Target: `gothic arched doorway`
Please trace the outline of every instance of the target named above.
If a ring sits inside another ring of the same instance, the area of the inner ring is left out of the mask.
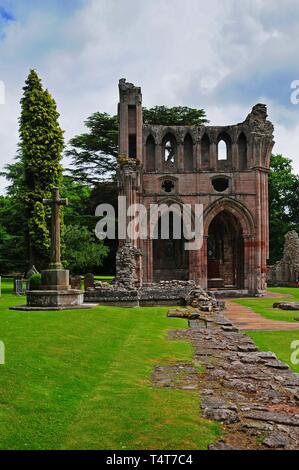
[[[233,288],[240,289],[244,288],[244,245],[241,225],[238,219],[229,212],[224,210],[214,217],[209,227],[208,240],[208,288]]]
[[[189,271],[188,267],[189,261],[188,251],[185,248],[185,240],[183,234],[183,225],[181,217],[173,212],[169,212],[169,237],[163,240],[162,231],[161,217],[159,218],[157,226],[158,233],[157,234],[157,238],[153,240],[153,274],[154,282],[157,282],[167,280],[189,280]],[[180,238],[176,238],[174,229],[180,225],[180,231],[181,235]]]

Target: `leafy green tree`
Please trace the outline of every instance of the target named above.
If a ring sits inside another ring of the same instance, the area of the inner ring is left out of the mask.
[[[0,274],[16,272],[24,272],[28,264],[28,260],[26,256],[26,250],[24,250],[24,229],[26,222],[23,212],[18,200],[12,196],[7,195],[5,196],[0,196]]]
[[[64,237],[65,241],[64,262],[65,267],[69,269],[74,274],[83,274],[89,272],[95,272],[102,264],[104,259],[107,255],[109,250],[102,241],[97,240],[94,234],[93,235],[87,227],[76,225],[67,225],[65,229]]]
[[[146,124],[155,124],[169,126],[177,126],[175,125],[184,126],[199,126],[205,124],[209,122],[206,117],[206,112],[202,109],[198,109],[180,106],[176,107],[156,106],[150,109],[144,108],[143,111],[143,119]]]
[[[91,198],[92,190],[89,185],[78,182],[74,180],[69,176],[64,176],[61,185],[61,195],[68,199],[68,206],[64,207],[64,222],[65,226],[72,225],[87,226],[91,232],[93,231],[96,223],[95,212],[91,206]]]
[[[117,186],[115,181],[104,181],[97,184],[92,190],[89,202],[89,211],[94,215],[96,207],[100,204],[107,203],[111,204],[114,208],[117,219],[118,214],[118,193]],[[103,264],[98,272],[99,274],[110,275],[115,275],[116,258],[116,254],[118,246],[118,242],[117,239],[105,239],[105,244],[109,249],[109,253],[107,257],[103,260]],[[99,220],[97,218],[92,228],[94,229],[95,223]],[[116,228],[117,226],[117,220],[116,221]]]
[[[73,168],[69,170],[73,178],[79,181],[97,185],[100,180],[115,177],[116,163],[116,158],[118,154],[118,120],[117,116],[110,116],[109,114],[97,112],[90,116],[85,122],[88,132],[76,136],[71,139],[69,143],[69,147],[66,151],[66,156],[71,158]],[[169,108],[165,106],[158,106],[149,109],[143,108],[144,122],[150,124],[173,125],[183,125],[198,126],[208,122],[204,110],[185,107],[175,107]]]
[[[109,114],[97,112],[90,116],[85,122],[88,132],[76,136],[71,139],[69,143],[71,148],[66,150],[66,156],[71,158],[74,168],[70,170],[71,174],[75,180],[95,184],[105,177],[113,175],[116,168],[116,159],[118,152],[118,121],[117,116],[110,116]]]
[[[71,268],[73,273],[87,272],[81,269],[91,270],[96,274],[114,274],[116,242],[115,240],[106,240],[105,243],[106,250],[101,250],[98,256],[98,247],[104,245],[95,238],[95,227],[98,220],[95,216],[95,210],[98,204],[108,201],[116,204],[117,196],[117,190],[114,182],[107,181],[98,183],[96,187],[92,189],[86,184],[75,181],[68,176],[64,176],[61,189],[62,195],[68,198],[69,204],[64,210],[65,235],[63,257]],[[82,231],[74,244],[69,233],[70,228],[75,227],[75,234],[78,235],[79,227]],[[82,263],[82,256],[81,250],[79,243],[86,252],[85,264]]]
[[[271,264],[280,259],[282,255],[284,243],[284,235],[290,230],[299,230],[299,176],[293,173],[292,160],[281,155],[273,155],[270,162],[269,185],[269,208],[270,230],[270,262]]]
[[[4,171],[0,172],[0,176],[4,176],[10,184],[6,188],[6,193],[9,195],[14,196],[19,193],[24,186],[24,166],[21,160],[20,155],[19,150],[14,163],[5,165]]]
[[[31,70],[23,88],[24,92],[21,102],[21,115],[19,121],[19,132],[20,136],[19,155],[23,170],[23,179],[19,180],[21,187],[18,194],[23,205],[27,221],[27,235],[30,263],[42,267],[48,262],[50,241],[49,226],[50,210],[43,205],[42,200],[49,197],[52,188],[60,185],[62,174],[61,158],[64,145],[63,133],[58,122],[59,114],[56,107],[56,103],[47,90],[43,89],[41,81],[36,72]]]

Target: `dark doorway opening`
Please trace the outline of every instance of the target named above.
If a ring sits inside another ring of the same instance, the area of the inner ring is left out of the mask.
[[[157,282],[167,280],[189,280],[189,271],[188,267],[189,261],[189,253],[185,248],[185,240],[183,234],[183,224],[180,216],[171,212],[169,214],[169,239],[162,239],[162,228],[161,217],[159,218],[157,230],[157,234],[158,238],[153,240],[153,273],[154,281]],[[174,239],[174,228],[179,226],[180,224],[181,239]]]
[[[244,244],[242,234],[242,229],[240,223],[237,218],[228,212],[223,211],[214,218],[209,227],[208,242],[208,288],[233,289],[244,289]]]

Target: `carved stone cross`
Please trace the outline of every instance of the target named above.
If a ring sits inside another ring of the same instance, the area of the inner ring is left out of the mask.
[[[52,199],[44,199],[43,203],[47,205],[51,205],[52,212],[51,235],[51,251],[50,268],[58,270],[62,268],[61,261],[60,231],[60,205],[68,206],[68,199],[60,199],[59,192],[59,188],[52,188]]]

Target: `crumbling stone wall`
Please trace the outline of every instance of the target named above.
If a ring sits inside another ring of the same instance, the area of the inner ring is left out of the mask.
[[[273,286],[277,286],[294,285],[296,278],[299,274],[299,236],[297,232],[293,230],[289,232],[285,235],[285,240],[283,256],[281,260],[274,265],[269,267],[268,274],[268,284]]]
[[[140,260],[141,254],[139,250],[129,243],[125,243],[118,251],[116,257],[116,284],[129,288],[139,287],[140,281],[140,276],[139,272],[140,268]]]

